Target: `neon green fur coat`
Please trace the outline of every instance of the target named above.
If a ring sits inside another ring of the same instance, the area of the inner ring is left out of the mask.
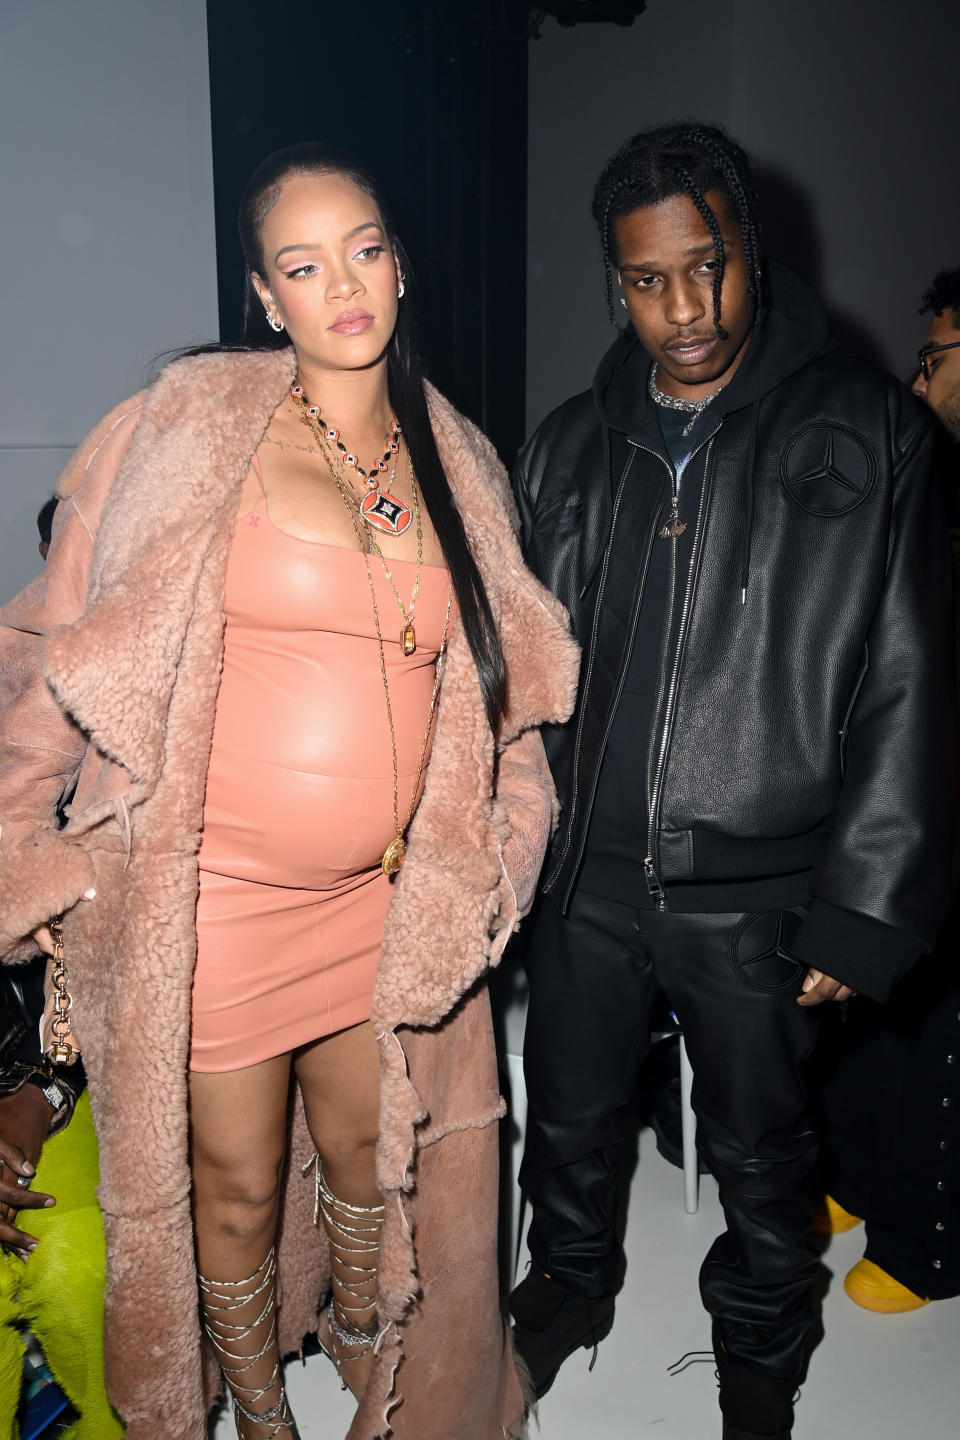
[[[52,1373],[79,1416],[61,1440],[118,1440],[125,1432],[106,1398],[103,1375],[103,1307],[105,1252],[102,1219],[96,1196],[98,1180],[97,1145],[87,1092],[83,1092],[69,1125],[45,1144],[37,1170],[35,1187],[58,1197],[56,1207],[24,1213],[27,1228],[40,1242],[26,1264],[10,1254],[0,1253],[0,1440],[19,1440],[16,1418],[20,1395],[24,1345],[20,1328],[27,1325],[41,1346]]]

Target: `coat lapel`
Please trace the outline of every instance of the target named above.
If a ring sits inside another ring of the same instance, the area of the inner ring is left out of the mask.
[[[499,836],[493,820],[496,749],[484,709],[477,673],[461,627],[451,635],[435,734],[423,795],[410,831],[409,858],[397,878],[387,917],[373,1005],[373,1021],[381,1034],[397,1026],[437,1026],[475,982],[490,963],[491,935],[500,902],[499,885],[503,870]],[[579,652],[569,633],[564,609],[524,566],[515,531],[517,516],[506,474],[491,445],[482,434],[432,389],[427,393],[438,449],[491,604],[508,672],[508,709],[498,742],[502,746],[533,725],[565,719],[570,710],[579,666]],[[404,1104],[405,1076],[396,1072],[397,1106]]]
[[[223,576],[238,493],[253,454],[293,374],[293,354],[286,352],[217,353],[183,360],[168,367],[148,394],[141,417],[104,510],[93,556],[88,607],[81,618],[53,633],[45,647],[46,672],[55,693],[103,754],[126,768],[133,780],[128,799],[135,804],[155,788],[163,760],[166,721],[182,648],[195,611],[201,578],[212,564]]]

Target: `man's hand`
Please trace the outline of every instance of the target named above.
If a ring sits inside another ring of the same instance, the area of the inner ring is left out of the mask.
[[[25,1084],[14,1094],[0,1098],[0,1244],[10,1247],[24,1261],[38,1242],[34,1237],[18,1229],[14,1223],[18,1210],[52,1206],[56,1202],[52,1196],[17,1185],[17,1178],[31,1179],[50,1125],[52,1114],[51,1107],[39,1089],[32,1084]]]
[[[796,999],[799,1005],[807,1007],[814,1006],[827,1001],[841,1002],[851,998],[857,993],[849,987],[816,969],[810,967],[801,987],[803,993]]]

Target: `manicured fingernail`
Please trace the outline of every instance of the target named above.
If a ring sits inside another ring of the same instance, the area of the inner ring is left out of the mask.
[[[44,1202],[44,1207],[47,1208],[51,1207],[56,1204],[55,1198],[49,1196]]]
[[[32,1253],[36,1250],[38,1242],[34,1241],[27,1247],[27,1252],[28,1254]]]
[[[22,1166],[22,1169],[24,1173],[31,1176],[35,1174],[35,1167],[31,1162],[25,1161]]]
[[[83,899],[92,900],[96,895],[96,888],[91,887],[83,892]]]

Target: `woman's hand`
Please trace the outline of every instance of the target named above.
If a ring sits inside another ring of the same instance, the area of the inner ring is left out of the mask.
[[[32,932],[32,937],[35,941],[42,952],[52,957],[54,948],[52,935],[48,925],[43,925],[38,927]]]
[[[18,1210],[49,1207],[55,1204],[54,1197],[17,1185],[18,1177],[28,1180],[32,1179],[52,1117],[51,1107],[36,1085],[27,1083],[11,1095],[0,1098],[0,1244],[7,1246],[24,1261],[38,1242],[35,1237],[18,1229],[14,1223]]]

